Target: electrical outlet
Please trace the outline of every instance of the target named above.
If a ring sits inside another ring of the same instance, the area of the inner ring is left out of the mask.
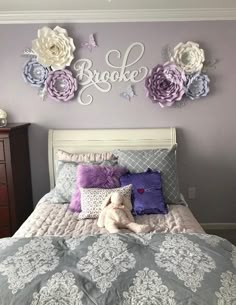
[[[196,187],[189,187],[188,190],[188,198],[191,199],[195,199],[196,197]]]

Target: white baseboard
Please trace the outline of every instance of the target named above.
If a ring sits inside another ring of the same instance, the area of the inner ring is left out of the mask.
[[[236,223],[201,223],[201,227],[202,226],[204,230],[236,230]]]

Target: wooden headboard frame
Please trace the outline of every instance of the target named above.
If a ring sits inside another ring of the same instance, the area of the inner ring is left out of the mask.
[[[73,130],[61,130],[53,129],[49,130],[48,143],[49,170],[50,184],[51,190],[55,185],[55,175],[56,153],[58,149],[73,153],[98,152],[108,152],[117,149],[146,149],[165,148],[169,148],[176,144],[176,132],[175,128],[152,128],[148,129],[94,129],[85,130],[87,129]]]

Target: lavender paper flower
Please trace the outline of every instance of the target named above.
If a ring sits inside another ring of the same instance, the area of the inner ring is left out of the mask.
[[[25,64],[23,72],[23,77],[30,85],[39,87],[43,86],[47,78],[50,71],[50,68],[45,67],[36,61],[36,59],[32,58]]]
[[[210,90],[209,87],[210,78],[205,74],[201,73],[202,74],[196,73],[198,74],[194,74],[187,77],[186,86],[186,96],[193,100],[197,99],[201,97],[207,96]]]
[[[147,94],[150,99],[154,102],[159,102],[160,107],[169,107],[173,105],[176,101],[180,101],[185,92],[184,87],[184,83],[186,79],[184,72],[180,71],[175,64],[167,63],[163,65],[158,65],[151,70],[151,75],[146,78],[145,85],[147,90]]]
[[[73,98],[77,89],[77,82],[70,71],[65,69],[63,70],[58,70],[50,72],[46,82],[46,87],[48,94],[52,98],[57,101],[67,102]]]

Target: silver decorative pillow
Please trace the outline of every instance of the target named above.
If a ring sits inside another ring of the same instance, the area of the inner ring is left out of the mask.
[[[118,158],[118,165],[127,168],[131,173],[135,173],[146,172],[149,167],[152,170],[161,172],[163,191],[164,197],[166,203],[180,203],[181,201],[178,181],[176,161],[176,144],[170,149],[141,150],[116,150],[112,153]]]
[[[131,195],[132,185],[128,185],[120,188],[107,189],[95,188],[80,188],[81,202],[81,211],[79,215],[79,219],[94,218],[98,218],[101,208],[102,203],[107,196],[113,192],[117,192],[131,200]],[[132,206],[131,202],[130,203]]]

